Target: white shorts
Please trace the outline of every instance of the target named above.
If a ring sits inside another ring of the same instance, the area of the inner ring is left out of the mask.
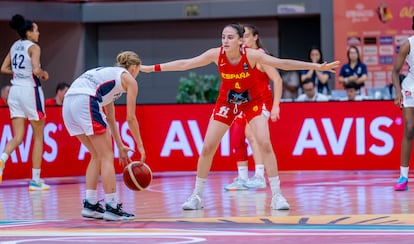
[[[8,100],[8,104],[11,118],[25,118],[36,121],[40,120],[46,117],[44,105],[44,95],[41,87],[20,86],[12,85],[9,93]]]
[[[402,95],[403,99],[402,99],[404,108],[405,107],[414,107],[414,86],[413,84],[414,80],[410,79],[410,77],[408,76],[403,80],[402,85]]]
[[[88,136],[96,134],[100,134],[105,132],[107,124],[105,115],[99,103],[94,97],[87,95],[73,95],[65,96],[62,109],[62,113],[65,126],[71,136],[82,135],[84,134]]]

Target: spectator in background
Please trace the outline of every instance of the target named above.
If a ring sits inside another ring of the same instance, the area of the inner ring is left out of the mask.
[[[6,85],[2,87],[1,86],[0,93],[0,106],[7,106],[7,102],[10,89],[11,86],[10,85]]]
[[[345,86],[348,82],[353,82],[357,84],[357,90],[359,91],[362,86],[364,86],[364,84],[368,77],[367,72],[367,68],[365,64],[361,62],[360,58],[360,54],[358,48],[355,46],[350,46],[347,51],[348,63],[344,64],[341,68],[338,80],[339,80],[339,83]]]
[[[341,101],[362,101],[363,99],[364,98],[360,95],[358,95],[358,89],[357,91],[358,85],[354,82],[350,82],[346,84],[345,83],[346,97],[342,98]]]
[[[299,73],[296,71],[286,71],[280,70],[280,73],[282,77],[283,83],[283,87],[282,98],[285,99],[296,99],[298,96],[300,88],[300,82]]]
[[[317,92],[323,94],[328,95],[329,91],[328,82],[330,78],[330,72],[313,70],[301,70],[300,73],[300,79],[303,83],[306,79],[310,79],[314,80],[317,90]],[[320,64],[324,62],[322,52],[320,48],[314,46],[309,50],[308,57],[308,61],[315,63],[319,63]]]
[[[59,83],[56,88],[56,94],[54,98],[52,98],[46,99],[45,104],[45,105],[50,106],[55,105],[62,106],[64,97],[66,93],[69,88],[69,84],[65,83]]]
[[[329,100],[328,96],[325,95],[321,93],[317,92],[316,86],[315,85],[315,81],[311,78],[306,78],[302,83],[302,87],[304,94],[302,94],[295,100],[300,102],[315,101],[327,101]]]

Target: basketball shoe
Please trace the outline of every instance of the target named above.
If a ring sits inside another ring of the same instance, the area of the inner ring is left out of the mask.
[[[254,175],[254,176],[250,178],[245,182],[244,186],[250,189],[256,188],[257,189],[267,188],[266,187],[266,183],[265,178],[257,175]]]
[[[83,202],[83,208],[81,212],[81,215],[86,218],[101,219],[103,219],[103,216],[105,212],[105,209],[104,209],[102,204],[100,203],[104,200],[99,201],[95,204],[92,204],[88,202],[89,201],[85,199]]]
[[[31,180],[29,186],[29,190],[32,191],[36,191],[49,190],[50,188],[50,186],[46,184],[45,184],[43,180],[41,180],[38,182],[37,182],[33,180]]]
[[[3,160],[0,159],[0,185],[2,182],[2,177],[4,166],[5,166]]]
[[[289,210],[290,208],[290,207],[287,201],[280,192],[276,193],[272,196],[271,206],[271,209],[276,210]]]
[[[192,194],[184,203],[182,206],[182,209],[185,210],[196,210],[203,209],[203,206],[202,199],[199,195],[195,194]]]
[[[239,177],[235,177],[233,182],[223,188],[227,191],[234,191],[247,190],[249,189],[245,186],[246,180],[240,179]]]
[[[395,186],[394,185],[394,190],[397,191],[407,191],[408,189],[408,178],[404,177],[405,176],[400,176],[400,177],[397,182]]]
[[[116,208],[114,208],[108,204],[106,204],[106,209],[103,215],[103,219],[111,221],[122,220],[132,220],[136,217],[134,216],[136,215],[128,213],[122,210],[122,203],[118,203]]]

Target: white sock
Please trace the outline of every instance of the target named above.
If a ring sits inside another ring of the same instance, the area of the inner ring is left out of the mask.
[[[403,177],[408,178],[409,167],[400,166],[400,167],[401,176],[405,176]]]
[[[98,199],[97,192],[97,190],[88,190],[87,188],[86,193],[86,199],[89,203],[93,205],[97,203]]]
[[[246,166],[238,166],[238,178],[243,180],[247,180],[248,178],[248,167]]]
[[[262,177],[264,177],[264,165],[262,164],[256,164],[255,167],[255,175]]]
[[[268,178],[269,182],[271,188],[272,196],[276,194],[276,193],[280,193],[281,192],[280,185],[280,181],[279,176],[274,176],[276,177],[270,177]]]
[[[106,204],[109,204],[112,208],[116,208],[118,203],[117,194],[115,191],[114,193],[106,194],[105,195],[105,200]]]
[[[3,164],[5,164],[9,157],[9,155],[5,153],[2,153],[0,156],[0,160],[2,160]],[[4,169],[4,166],[3,167]]]
[[[202,197],[204,191],[206,180],[206,179],[198,177],[196,177],[195,188],[193,192],[193,194],[200,195],[198,196]]]
[[[41,182],[40,181],[40,169],[38,169],[32,168],[32,180],[36,182],[37,183]]]

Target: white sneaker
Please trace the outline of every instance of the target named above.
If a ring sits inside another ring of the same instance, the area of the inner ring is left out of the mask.
[[[252,176],[254,177],[248,179],[244,185],[245,187],[250,188],[255,188],[259,189],[266,188],[266,183],[265,178],[257,175]]]
[[[248,190],[248,189],[245,185],[246,181],[237,177],[235,177],[233,182],[223,188],[227,191],[233,191]]]
[[[38,182],[37,182],[33,180],[31,180],[29,186],[29,190],[32,191],[36,191],[49,190],[50,188],[50,186],[43,182],[45,181],[41,180]]]
[[[274,194],[272,197],[271,205],[271,209],[276,210],[289,210],[290,208],[290,207],[287,201],[283,196],[282,194],[278,192],[279,193]]]
[[[196,210],[203,209],[203,207],[202,200],[200,196],[196,194],[192,194],[184,203],[182,206],[182,209],[185,210]]]

